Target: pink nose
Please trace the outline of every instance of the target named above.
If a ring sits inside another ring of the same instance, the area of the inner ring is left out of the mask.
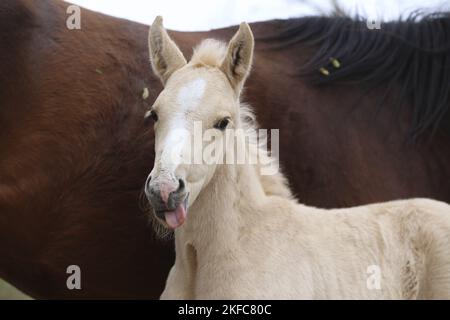
[[[185,195],[185,183],[183,179],[177,179],[179,180],[171,179],[165,179],[163,180],[153,179],[150,175],[146,183],[145,189],[145,193],[148,199],[152,205],[154,209],[158,211],[162,211],[170,209],[174,209],[179,203]]]
[[[160,184],[159,188],[160,190],[160,195],[161,199],[166,206],[168,206],[168,202],[170,194],[178,189],[178,185],[171,183],[163,183],[165,184]]]

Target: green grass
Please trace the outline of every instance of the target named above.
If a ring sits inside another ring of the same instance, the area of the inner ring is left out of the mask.
[[[31,298],[19,291],[9,284],[4,281],[0,279],[0,300],[30,300]]]

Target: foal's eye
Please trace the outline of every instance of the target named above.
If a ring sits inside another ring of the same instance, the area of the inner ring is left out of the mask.
[[[151,111],[148,111],[145,117],[146,118],[151,118],[154,122],[158,121],[158,117],[157,113],[153,110],[149,110]]]
[[[224,131],[227,127],[230,122],[230,118],[227,117],[220,120],[214,125],[214,129],[215,128],[219,130]]]

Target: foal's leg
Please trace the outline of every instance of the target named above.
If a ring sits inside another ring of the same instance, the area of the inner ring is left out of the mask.
[[[164,300],[188,300],[195,299],[195,281],[197,264],[195,250],[191,245],[186,245],[183,250],[177,249],[178,251],[175,263],[170,272],[167,280],[165,289],[160,298]]]
[[[183,279],[183,276],[177,271],[176,266],[173,266],[170,271],[166,284],[166,286],[160,298],[162,300],[186,300],[191,298],[185,285],[186,279]]]

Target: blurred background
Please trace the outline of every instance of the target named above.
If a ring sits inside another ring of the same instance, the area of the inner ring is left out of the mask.
[[[170,29],[185,31],[195,31],[206,30],[234,25],[238,24],[243,21],[251,22],[281,18],[299,17],[308,15],[327,14],[344,12],[353,15],[357,14],[372,19],[392,20],[407,15],[416,9],[424,9],[425,11],[450,10],[450,0],[444,0],[191,0],[187,1],[179,0],[66,0],[92,10],[150,25],[156,15],[163,15],[165,20],[165,26]]]

